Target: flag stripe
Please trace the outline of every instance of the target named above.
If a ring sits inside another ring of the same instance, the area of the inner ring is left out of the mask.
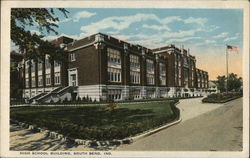
[[[238,50],[237,46],[235,46],[227,45],[227,49],[231,52],[238,52]]]

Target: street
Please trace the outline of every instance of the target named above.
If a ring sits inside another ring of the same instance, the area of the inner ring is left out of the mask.
[[[176,125],[149,136],[141,139],[131,144],[119,147],[115,150],[136,151],[145,151],[143,150],[152,151],[238,151],[242,150],[242,127],[243,117],[242,98],[237,99],[224,104],[202,104],[200,98],[198,99],[190,99],[182,100],[178,106],[181,110],[181,113],[183,120],[182,122]]]

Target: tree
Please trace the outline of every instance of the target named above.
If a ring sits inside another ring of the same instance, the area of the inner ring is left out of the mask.
[[[238,79],[237,75],[238,74],[230,73],[228,77],[228,91],[234,91],[232,90],[237,91],[241,88],[242,84],[242,79],[240,76]]]
[[[221,91],[219,92],[223,92],[227,89],[225,87],[226,81],[226,77],[224,76],[219,76],[217,77],[218,89]]]
[[[220,92],[225,92],[226,90],[226,84],[229,92],[230,91],[234,90],[236,91],[240,89],[242,85],[242,79],[241,77],[237,77],[237,74],[231,73],[228,75],[228,81],[227,78],[224,76],[219,76],[217,77],[218,81],[217,80],[218,86],[218,90],[219,88]],[[227,84],[226,82],[227,80]]]
[[[49,42],[42,39],[44,36],[45,30],[47,34],[51,33],[55,33],[57,36],[58,32],[54,29],[58,27],[56,23],[60,20],[55,14],[56,9],[34,8],[15,8],[11,10],[11,39],[13,43],[19,47],[19,51],[25,54],[25,58],[32,59],[40,59],[44,57],[45,52],[50,55],[51,60],[63,60],[66,53],[63,49],[55,46]],[[35,26],[38,28],[42,35],[37,35],[36,33],[32,33],[26,28]],[[67,13],[70,13],[66,9],[58,8],[57,10],[63,14],[67,19]]]

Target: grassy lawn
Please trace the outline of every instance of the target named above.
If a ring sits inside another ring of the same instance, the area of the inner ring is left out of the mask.
[[[106,110],[106,106],[102,106],[98,105],[94,106],[72,107],[25,107],[11,108],[10,113],[10,118],[18,121],[34,125],[42,128],[51,130],[63,134],[72,138],[99,140],[122,139],[126,137],[135,135],[149,129],[151,129],[161,125],[165,123],[173,121],[179,117],[179,113],[178,109],[174,105],[175,101],[166,101],[162,102],[158,102],[133,104],[125,104],[121,105],[116,109],[112,111]]]

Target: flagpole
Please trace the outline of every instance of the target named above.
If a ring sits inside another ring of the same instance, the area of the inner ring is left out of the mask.
[[[228,93],[228,49],[226,45],[226,77],[227,75],[226,84],[226,93]]]

